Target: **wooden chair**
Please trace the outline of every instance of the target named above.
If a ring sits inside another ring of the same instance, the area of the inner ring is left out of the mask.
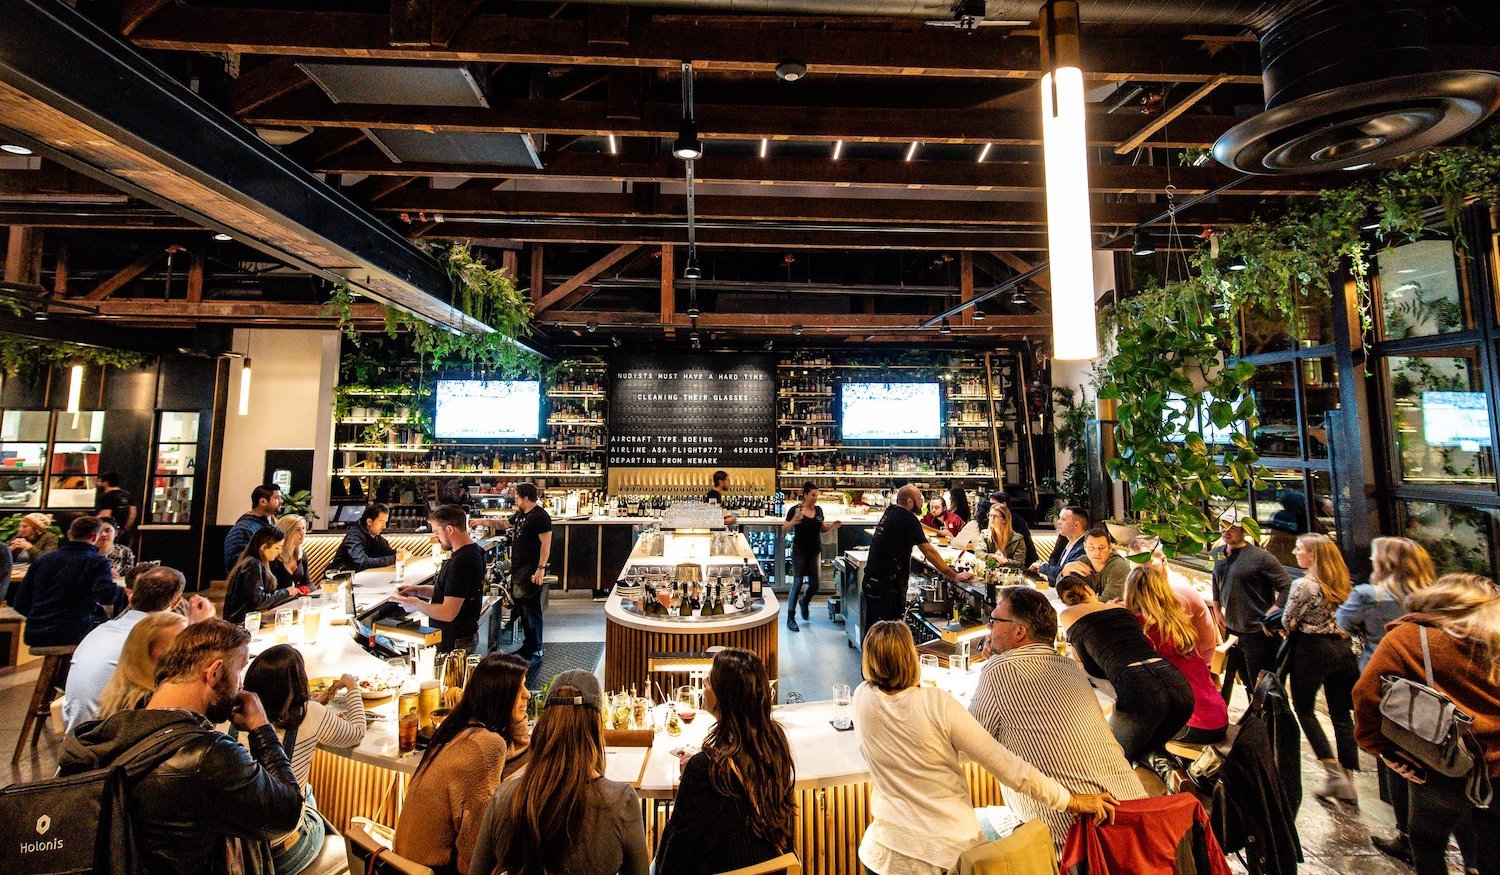
[[[361,824],[353,824],[344,835],[347,852],[349,872],[355,875],[434,875],[434,869],[418,864],[396,854],[369,834]]]
[[[789,852],[779,857],[758,864],[726,872],[719,875],[779,875],[784,872],[788,875],[801,875],[802,867],[795,853]]]
[[[43,729],[50,712],[53,688],[59,672],[71,659],[77,645],[58,646],[30,648],[32,654],[43,657],[43,661],[23,723],[12,759],[13,763],[19,762],[23,751],[28,744],[34,746]]]

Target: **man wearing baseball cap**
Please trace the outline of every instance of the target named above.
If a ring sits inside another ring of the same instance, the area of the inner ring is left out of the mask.
[[[1222,546],[1215,549],[1212,573],[1213,603],[1220,613],[1226,630],[1238,638],[1227,668],[1230,679],[1238,675],[1251,692],[1261,671],[1274,670],[1277,651],[1281,641],[1275,630],[1265,626],[1267,614],[1284,606],[1291,584],[1291,579],[1286,569],[1272,554],[1249,540],[1241,523],[1242,515],[1237,507],[1231,506],[1219,518]]]

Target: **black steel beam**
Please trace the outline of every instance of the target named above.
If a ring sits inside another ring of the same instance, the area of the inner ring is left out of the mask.
[[[260,139],[254,133],[149,62],[133,48],[59,0],[0,0],[0,93],[0,124],[43,154],[209,228],[223,230],[282,261],[334,281],[345,280],[371,297],[457,331],[482,332],[493,330],[451,305],[451,282],[438,262],[383,222]],[[102,149],[117,148],[153,167],[164,167],[189,190],[214,194],[209,203],[190,202],[151,184],[149,174],[123,172],[100,157]],[[81,143],[49,141],[45,119],[50,111],[101,134],[108,143],[92,152]],[[252,217],[239,223],[225,216]]]

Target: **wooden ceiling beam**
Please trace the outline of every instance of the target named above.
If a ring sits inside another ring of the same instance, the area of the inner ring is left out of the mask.
[[[720,220],[889,223],[904,225],[939,225],[943,224],[1045,226],[1046,204],[1039,201],[944,200],[927,198],[774,197],[699,194],[695,200],[699,220]],[[452,222],[471,217],[491,217],[672,219],[686,216],[686,197],[664,194],[641,198],[638,193],[597,193],[410,189],[397,191],[371,207],[378,212],[393,212],[437,214]],[[1161,212],[1161,206],[1147,203],[1110,203],[1097,200],[1090,206],[1094,226],[1115,227],[1135,225]],[[1187,210],[1177,217],[1180,225],[1207,226],[1242,223],[1254,217],[1253,204],[1242,200]]]
[[[519,99],[492,101],[490,107],[428,107],[333,103],[326,96],[305,88],[246,113],[242,120],[253,125],[349,129],[385,128],[428,131],[439,130],[656,138],[675,137],[682,118],[678,103],[646,103],[640,121],[611,117],[605,102]],[[1041,145],[1040,113],[1014,110],[963,110],[892,107],[848,107],[753,106],[698,104],[695,112],[700,135],[708,140],[772,138],[834,142],[911,142],[1037,146]],[[1178,118],[1153,145],[1178,148],[1207,148],[1239,120],[1233,117],[1190,114]],[[1140,127],[1137,118],[1099,112],[1090,113],[1087,129],[1091,145],[1113,147],[1135,135]],[[705,165],[712,159],[713,146],[709,143]]]
[[[591,290],[587,288],[588,284],[605,271],[637,251],[641,247],[633,244],[619,246],[543,296],[533,307],[533,313],[538,314],[554,308],[564,309],[584,299]]]
[[[309,85],[312,80],[297,64],[293,58],[280,57],[245,72],[228,84],[227,107],[232,113],[239,114],[251,111],[270,101]]]
[[[914,161],[780,157],[772,161],[744,157],[711,155],[697,164],[696,174],[699,181],[779,185],[829,184],[843,187],[907,189],[911,187],[1038,193],[1046,191],[1043,163],[946,161]],[[640,158],[600,153],[545,152],[542,168],[427,162],[393,162],[382,152],[367,144],[349,149],[313,165],[319,172],[396,176],[416,174],[427,176],[467,175],[501,180],[509,178],[576,179],[673,183],[683,179],[683,162],[669,155],[657,155]],[[1088,168],[1091,192],[1114,194],[1163,194],[1170,183],[1179,195],[1201,194],[1223,185],[1240,174],[1216,164],[1199,167],[1095,165]],[[1258,176],[1224,192],[1225,196],[1277,196],[1314,195],[1342,181],[1317,174],[1313,176]]]
[[[156,251],[149,251],[132,263],[105,280],[84,296],[87,301],[104,302],[113,294],[144,274],[159,261],[166,257],[167,249]]]
[[[143,321],[153,323],[227,323],[254,322],[258,324],[302,325],[310,327],[333,325],[339,318],[328,306],[321,304],[251,301],[207,301],[203,302],[118,299],[99,302],[97,318],[120,321]],[[356,324],[384,324],[385,306],[373,303],[356,303],[351,306],[351,317]]]
[[[213,8],[179,4],[171,16],[158,16],[137,26],[131,35],[138,45],[151,49],[320,57],[624,67],[675,69],[683,59],[692,59],[698,72],[770,73],[786,58],[800,58],[814,75],[847,75],[1038,79],[1041,71],[1037,37],[983,29],[969,33],[916,26],[896,31],[871,29],[832,18],[812,27],[742,27],[710,21],[628,21],[613,39],[601,38],[593,17],[580,20],[472,16],[444,46],[392,45],[392,16],[376,13],[292,11],[287,9]],[[1261,84],[1254,46],[1231,47],[1213,57],[1193,43],[1181,40],[1089,38],[1082,45],[1082,67],[1096,81],[1201,82],[1227,72],[1238,84]]]
[[[927,251],[994,250],[1002,248],[1018,251],[1042,252],[1047,250],[1046,235],[1029,231],[1017,233],[1001,230],[982,232],[956,230],[920,231],[895,227],[874,231],[856,231],[803,228],[789,230],[750,226],[729,228],[698,228],[697,238],[701,246],[793,249],[882,249]],[[686,229],[680,221],[668,224],[634,223],[623,225],[588,223],[564,224],[504,222],[443,222],[411,235],[423,239],[515,242],[686,244]]]
[[[879,314],[729,313],[702,312],[697,320],[699,330],[730,330],[775,333],[793,333],[799,329],[811,333],[869,333],[873,330],[912,332],[924,317],[916,314]],[[664,312],[660,315],[645,311],[556,311],[536,317],[542,325],[580,327],[591,323],[605,328],[667,326],[686,329],[692,324],[686,313]],[[992,314],[981,324],[952,327],[956,334],[962,329],[979,333],[1026,335],[1051,333],[1051,317]]]

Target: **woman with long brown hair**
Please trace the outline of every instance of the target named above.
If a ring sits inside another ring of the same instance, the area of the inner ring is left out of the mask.
[[[488,806],[468,868],[469,875],[617,875],[647,875],[649,864],[639,799],[630,785],[604,778],[603,699],[598,680],[590,672],[575,670],[559,674],[551,683],[542,714],[533,731],[531,757],[523,774],[502,784]]]
[[[1471,823],[1475,834],[1489,839],[1471,842],[1473,857],[1465,862],[1485,875],[1500,872],[1500,806],[1478,807],[1465,792],[1466,777],[1450,778],[1414,765],[1382,732],[1381,700],[1385,677],[1401,677],[1433,686],[1475,721],[1468,731],[1481,751],[1474,768],[1486,769],[1492,781],[1500,781],[1500,592],[1489,579],[1473,574],[1455,572],[1406,598],[1409,613],[1390,626],[1353,691],[1359,744],[1411,782],[1409,794],[1410,852],[1418,875],[1447,873],[1446,848],[1451,834]]]
[[[656,875],[706,875],[738,869],[778,857],[791,849],[796,804],[793,791],[795,773],[787,737],[772,715],[774,700],[765,668],[756,653],[740,649],[726,649],[716,653],[705,687],[705,708],[718,721],[706,737],[702,751],[685,762],[673,814],[662,835],[655,863]]]
[[[1321,762],[1326,779],[1315,795],[1357,804],[1358,797],[1350,774],[1359,767],[1352,714],[1352,689],[1359,676],[1359,667],[1348,636],[1339,629],[1334,616],[1352,590],[1348,569],[1336,544],[1324,534],[1310,533],[1299,536],[1292,554],[1305,574],[1293,584],[1281,620],[1290,637],[1289,684],[1293,708],[1304,734]],[[1323,691],[1329,717],[1334,729],[1337,758],[1317,717],[1315,706],[1319,689]]]
[[[435,731],[409,786],[394,838],[393,851],[440,873],[465,872],[480,834],[480,824],[494,791],[529,744],[528,717],[530,694],[524,685],[529,663],[515,656],[491,653],[475,667],[458,704]]]
[[[1206,630],[1196,626],[1170,582],[1164,564],[1149,563],[1135,567],[1127,578],[1125,590],[1125,607],[1135,613],[1149,642],[1158,653],[1181,672],[1192,690],[1194,705],[1186,726],[1175,736],[1176,740],[1197,744],[1211,744],[1222,740],[1226,734],[1228,720],[1227,705],[1219,694],[1212,677],[1208,656],[1218,641],[1211,623]],[[1204,635],[1208,637],[1206,649]]]
[[[1002,563],[1020,567],[1024,562],[1026,551],[1026,543],[1024,538],[1015,528],[1011,509],[1007,505],[999,503],[991,503],[988,509],[988,519],[975,552],[982,557],[993,557]]]

